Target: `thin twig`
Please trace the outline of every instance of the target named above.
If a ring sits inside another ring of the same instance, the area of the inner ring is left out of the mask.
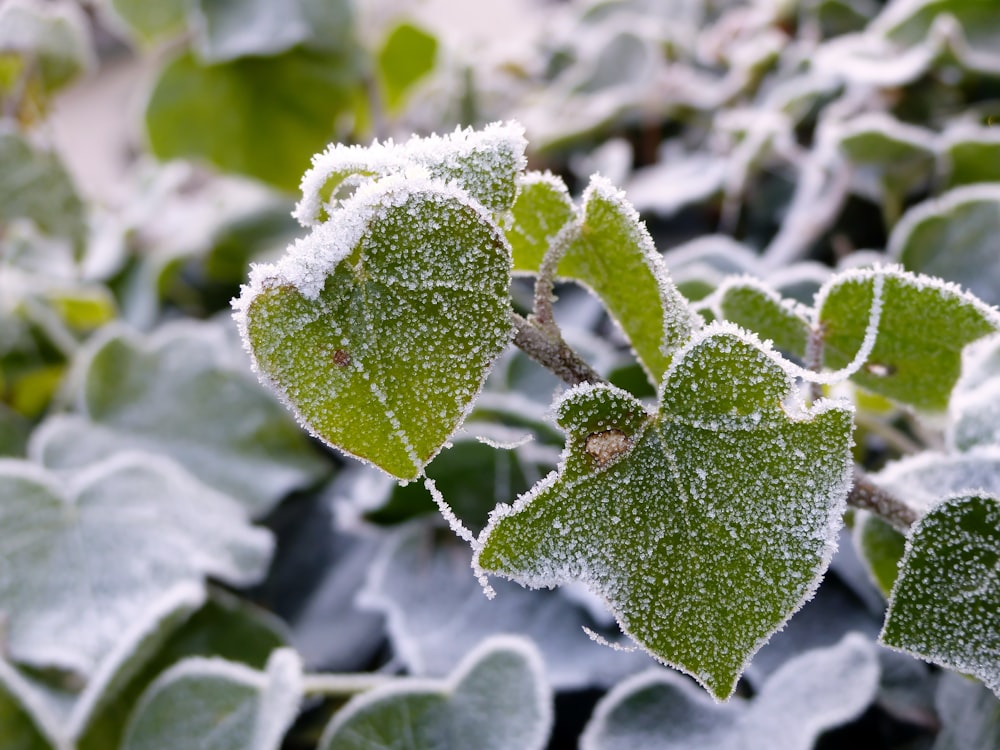
[[[805,367],[814,372],[819,372],[822,367],[824,336],[823,324],[818,322],[808,330],[805,353]],[[810,400],[815,401],[822,397],[822,387],[819,383],[811,382],[809,386]]]
[[[550,243],[541,261],[534,289],[533,311],[530,317],[531,322],[551,337],[561,339],[561,334],[554,320],[553,305],[556,299],[554,288],[556,274],[559,265],[573,241],[579,237],[580,225],[578,221],[571,221],[559,231]]]
[[[606,381],[589,366],[558,334],[554,337],[534,322],[530,322],[516,313],[512,313],[512,322],[515,328],[514,344],[530,357],[551,371],[570,386],[582,383],[601,383]]]
[[[918,512],[913,508],[887,491],[873,483],[862,469],[855,467],[854,478],[854,483],[848,497],[848,504],[853,507],[864,509],[872,512],[904,533],[914,524],[919,517]]]

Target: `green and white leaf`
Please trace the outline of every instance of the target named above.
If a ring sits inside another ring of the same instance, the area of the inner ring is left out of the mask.
[[[329,445],[370,462],[399,479],[415,479],[465,418],[492,364],[511,340],[510,247],[479,203],[457,186],[414,176],[392,175],[362,187],[329,221],[295,244],[280,264],[256,267],[236,306],[239,325],[260,377],[291,406],[304,426]]]
[[[812,311],[796,301],[784,298],[766,284],[751,277],[742,276],[729,278],[722,283],[709,302],[718,319],[731,321],[772,341],[776,348],[801,358],[806,353],[811,327]]]
[[[161,675],[148,689],[135,710],[122,746],[123,750],[188,750],[195,747],[217,750],[278,750],[285,734],[297,715],[302,691],[301,663],[292,649],[278,649],[271,655],[264,672],[220,659],[193,658],[182,661]]]
[[[147,43],[179,33],[185,28],[187,21],[187,12],[190,4],[188,0],[160,0],[152,4],[146,0],[111,0],[107,3],[119,20],[125,24],[132,33]]]
[[[567,187],[561,178],[549,172],[530,171],[519,177],[517,197],[511,209],[512,220],[505,233],[512,249],[514,271],[536,273],[539,269],[543,256],[560,230],[575,216],[575,209]]]
[[[943,673],[940,679],[935,701],[941,729],[931,750],[969,750],[973,748],[992,748],[1000,746],[1000,706],[995,695],[983,685],[962,675],[951,673]]]
[[[911,530],[880,638],[882,643],[939,665],[975,676],[1000,697],[1000,633],[996,626],[1000,613],[1000,582],[996,576],[1000,565],[1000,503],[994,495],[979,492],[949,498],[939,503],[918,520]]]
[[[986,445],[1000,445],[1000,337],[990,337],[973,343],[963,351],[962,374],[953,391],[950,404],[947,440],[949,447],[953,450],[963,451]]]
[[[35,0],[9,0],[0,7],[0,62],[6,63],[10,58],[16,58],[22,75],[30,76],[25,86],[39,85],[45,95],[58,90],[95,66],[96,61],[86,17],[75,3],[67,2],[39,2]],[[5,93],[1,84],[0,92]]]
[[[148,612],[166,591],[182,583],[197,584],[210,575],[233,585],[247,585],[258,581],[267,567],[272,549],[271,533],[249,526],[244,509],[234,500],[202,484],[168,459],[137,453],[120,454],[76,472],[56,475],[26,461],[0,460],[0,485],[5,501],[0,511],[0,557],[4,562],[0,585],[0,610],[5,614],[7,654],[16,662],[39,667],[55,667],[91,676],[133,622]]]
[[[513,207],[518,187],[518,177],[526,166],[524,129],[519,124],[495,122],[480,130],[458,128],[445,136],[412,137],[404,144],[376,141],[366,147],[335,144],[313,157],[312,165],[301,180],[302,197],[293,213],[304,226],[314,226],[331,217],[333,212],[362,185],[375,179],[422,169],[431,177],[457,185],[494,215],[501,215]]]
[[[939,197],[920,204],[906,213],[889,238],[887,253],[909,270],[955,282],[988,303],[994,305],[1000,304],[1000,255],[996,251],[996,239],[1000,232],[1000,185],[984,184],[956,188]]]
[[[898,574],[898,565],[904,554],[906,537],[890,524],[872,513],[856,510],[853,531],[854,543],[873,581],[885,597],[889,596]]]
[[[963,122],[950,127],[941,135],[939,148],[946,164],[947,176],[947,187],[952,188],[970,184],[1000,181],[1000,133],[996,128],[972,126]]]
[[[743,750],[747,748],[767,748],[771,750],[811,750],[820,734],[860,715],[875,697],[880,673],[874,645],[860,634],[850,634],[833,647],[811,650],[786,662],[758,689],[753,699],[738,698],[721,705],[712,702],[683,677],[666,670],[648,671],[620,683],[600,701],[581,738],[581,750],[686,750],[690,748],[711,748],[715,750]]]
[[[844,403],[821,400],[808,409],[798,402],[783,360],[751,335],[727,323],[715,323],[702,330],[676,356],[661,385],[659,411],[653,415],[627,393],[608,386],[578,386],[567,393],[556,407],[557,419],[569,438],[560,468],[512,505],[498,508],[478,540],[474,565],[479,574],[494,573],[536,588],[580,579],[606,600],[623,630],[658,659],[692,675],[719,700],[730,696],[748,660],[814,592],[835,548],[850,479],[851,409]]]
[[[353,699],[336,714],[320,739],[319,750],[360,750],[377,747],[387,750],[424,750],[429,747],[444,750],[542,750],[546,745],[552,722],[552,697],[539,656],[528,640],[508,636],[488,639],[466,656],[447,680],[413,680],[374,689]]]
[[[877,267],[873,269],[852,269],[836,275],[817,294],[816,305],[818,322],[823,333],[823,363],[869,391],[926,412],[946,411],[951,392],[960,374],[962,349],[968,344],[1000,329],[1000,316],[995,309],[954,285],[930,277],[909,273],[894,267]]]
[[[41,424],[32,436],[28,454],[50,469],[77,469],[121,450],[143,450],[172,457],[203,482],[235,498],[254,516],[264,515],[292,490],[313,484],[327,473],[326,463],[313,451],[306,438],[273,397],[245,374],[245,359],[219,326],[188,321],[168,325],[146,338],[120,327],[106,327],[90,346],[81,366],[75,396],[79,414],[53,416]]]

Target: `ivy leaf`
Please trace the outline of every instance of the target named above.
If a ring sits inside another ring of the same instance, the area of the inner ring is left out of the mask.
[[[491,365],[511,339],[509,286],[510,248],[482,207],[459,188],[415,177],[389,176],[360,189],[332,219],[296,245],[277,266],[258,266],[236,306],[240,327],[261,378],[285,399],[308,429],[330,445],[368,461],[399,479],[415,479],[464,419]]]
[[[362,750],[376,746],[385,750],[421,750],[425,748],[475,748],[483,750],[540,750],[545,747],[552,721],[552,699],[538,655],[527,640],[511,637],[497,637],[485,641],[466,657],[448,680],[416,680],[374,689],[353,699],[336,714],[320,739],[319,750]]]
[[[947,187],[951,188],[977,183],[1000,181],[1000,138],[995,127],[981,128],[962,123],[948,128],[941,136],[942,143],[940,148],[947,165]]]
[[[762,283],[750,277],[739,277],[724,281],[717,291],[715,304],[718,309],[720,318],[731,321],[772,341],[778,349],[800,357],[805,355],[811,326],[809,309],[793,300],[784,299],[779,294]]]
[[[975,493],[952,497],[940,502],[918,520],[911,530],[880,638],[884,644],[939,665],[973,675],[1000,697],[1000,635],[996,627],[1000,612],[1000,582],[996,579],[1000,554],[1000,502],[992,495]]]
[[[652,382],[658,382],[669,365],[673,354],[701,324],[675,286],[644,224],[623,193],[602,177],[594,176],[585,192],[578,222],[563,230],[566,234],[560,241],[567,242],[567,249],[558,266],[558,275],[578,281],[594,292],[624,331]]]
[[[278,750],[285,733],[296,716],[301,693],[301,666],[297,655],[291,649],[278,649],[271,656],[263,673],[239,664],[219,659],[192,658],[182,661],[161,675],[143,695],[130,723],[122,746],[123,750],[188,750],[195,747],[210,747],[214,750]]]
[[[909,270],[955,282],[989,304],[1000,305],[1000,256],[996,252],[995,242],[1000,230],[1000,185],[986,184],[957,188],[915,207],[906,213],[889,238],[887,253]]]
[[[413,86],[433,70],[437,58],[438,44],[437,38],[423,29],[408,22],[402,22],[395,26],[389,33],[377,55],[379,79],[388,110],[392,113],[398,113],[402,108]]]
[[[512,249],[514,272],[537,272],[546,251],[557,234],[576,214],[568,189],[562,179],[549,172],[528,172],[521,177],[516,200],[511,209],[513,220],[505,232]]]
[[[0,608],[6,616],[7,650],[13,660],[34,666],[53,666],[88,675],[114,646],[123,631],[157,601],[162,592],[184,582],[200,582],[209,574],[236,586],[257,582],[266,568],[272,548],[270,533],[249,526],[244,510],[234,500],[201,484],[172,462],[156,457],[133,453],[121,454],[61,479],[26,461],[0,460],[0,493],[5,499],[0,511],[0,554],[8,573],[0,579]]]
[[[792,381],[778,356],[732,324],[711,324],[678,353],[661,386],[659,413],[651,414],[627,393],[608,386],[580,386],[570,390],[557,406],[557,419],[569,438],[560,468],[511,506],[500,506],[479,539],[473,566],[481,572],[496,573],[536,588],[580,579],[607,600],[623,630],[658,659],[692,675],[718,699],[728,698],[751,655],[813,594],[835,548],[850,475],[851,411],[843,404],[823,400],[808,409],[794,401]]]
[[[51,417],[36,430],[29,447],[30,455],[51,468],[68,469],[85,466],[117,451],[138,449],[172,457],[202,481],[242,502],[252,516],[262,516],[293,489],[314,483],[328,471],[325,462],[313,453],[306,438],[274,399],[247,375],[220,327],[189,322],[170,325],[145,339],[122,328],[106,328],[92,346],[82,368],[76,400],[82,414]]]
[[[204,159],[221,169],[247,175],[288,191],[295,190],[311,156],[337,134],[336,120],[353,107],[359,80],[355,65],[351,59],[297,47],[275,57],[243,57],[219,65],[201,66],[190,52],[179,57],[166,66],[157,80],[146,106],[145,121],[152,152],[161,159],[189,158]],[[219,118],[219,111],[227,112],[227,117]]]
[[[872,578],[885,597],[889,596],[898,574],[898,565],[904,554],[906,537],[887,522],[873,514],[865,512],[856,512],[854,528],[854,540],[859,552],[867,567]]]
[[[889,266],[874,269],[852,270],[837,275],[817,294],[818,321],[823,332],[825,366],[835,369],[861,364],[850,378],[869,391],[928,412],[941,412],[947,408],[950,394],[960,374],[962,349],[968,344],[998,330],[1000,322],[997,312],[975,297],[938,279],[912,274]]]
[[[367,147],[335,144],[313,158],[313,165],[302,178],[302,198],[293,213],[304,226],[313,226],[329,218],[332,211],[353,194],[357,187],[373,179],[417,169],[425,170],[431,177],[456,183],[490,212],[500,215],[509,210],[514,203],[517,190],[517,176],[526,165],[524,129],[518,124],[496,122],[478,131],[469,128],[456,130],[443,136],[413,137],[404,144],[375,142]]]
[[[572,691],[597,686],[609,687],[619,679],[651,664],[643,652],[626,654],[607,648],[597,648],[582,628],[599,629],[594,620],[562,591],[530,592],[508,581],[496,581],[497,598],[492,602],[485,599],[479,585],[469,573],[471,554],[467,545],[444,530],[421,524],[401,530],[384,541],[357,599],[362,606],[384,615],[393,651],[412,675],[442,677],[455,668],[462,657],[488,636],[507,634],[529,637],[541,654],[549,681],[555,690]]]
[[[860,714],[876,696],[879,668],[873,644],[861,635],[850,634],[834,647],[809,651],[788,661],[767,680],[752,700],[738,699],[723,705],[714,704],[679,675],[663,670],[645,672],[621,683],[600,701],[581,739],[580,750],[678,750],[700,747],[716,750],[742,750],[746,748],[779,748],[783,750],[810,750],[822,732],[848,721]]]

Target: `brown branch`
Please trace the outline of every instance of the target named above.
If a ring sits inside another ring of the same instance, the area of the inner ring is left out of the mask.
[[[887,491],[874,484],[862,469],[855,467],[854,478],[854,483],[848,497],[849,506],[871,511],[900,531],[906,533],[919,517],[919,513],[913,508]]]
[[[602,383],[606,381],[598,374],[557,334],[554,335],[513,312],[512,319],[515,329],[514,344],[537,362],[548,369],[569,385],[576,385],[582,383]]]

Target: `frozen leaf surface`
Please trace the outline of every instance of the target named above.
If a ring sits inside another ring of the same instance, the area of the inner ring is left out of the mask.
[[[947,163],[947,187],[954,187],[976,183],[993,182],[1000,180],[1000,135],[995,127],[982,128],[968,125],[964,123],[950,127],[942,136],[941,152]]]
[[[252,515],[263,515],[293,489],[311,484],[327,473],[325,464],[278,402],[249,377],[239,354],[217,326],[188,323],[169,325],[147,339],[122,329],[107,329],[91,349],[76,397],[81,415],[55,416],[36,431],[29,449],[33,456],[52,469],[79,468],[118,451],[139,449],[172,457],[204,482],[240,501]]]
[[[278,649],[271,656],[263,673],[223,659],[192,658],[181,662],[167,671],[150,686],[135,711],[122,746],[123,750],[187,750],[198,747],[207,750],[278,750],[285,733],[297,715],[301,692],[301,666],[297,655],[291,649]]]
[[[873,645],[864,637],[853,633],[831,648],[812,650],[787,662],[770,677],[751,701],[740,698],[723,705],[713,704],[688,681],[674,673],[662,670],[645,672],[622,683],[601,700],[581,739],[581,750],[687,750],[691,748],[711,748],[715,750],[743,750],[747,748],[767,748],[771,750],[810,750],[822,732],[855,718],[873,701],[878,684],[879,668]]]
[[[500,506],[480,538],[474,564],[481,572],[496,573],[536,588],[580,579],[606,599],[624,631],[657,658],[692,675],[718,699],[728,698],[748,660],[814,591],[834,551],[849,482],[852,413],[844,404],[822,400],[808,409],[794,401],[792,381],[778,356],[732,324],[711,324],[678,353],[661,386],[659,413],[651,414],[629,394],[608,386],[581,386],[570,391],[557,406],[557,418],[568,439],[560,469],[510,506]]]
[[[352,700],[336,714],[320,741],[319,750],[423,750],[430,747],[439,750],[541,750],[546,745],[552,721],[552,698],[539,657],[526,640],[507,637],[489,639],[466,657],[447,680],[418,680],[374,689]]]
[[[963,351],[962,375],[953,392],[949,412],[948,442],[952,448],[962,451],[978,446],[1000,445],[1000,337],[992,337],[975,342]]]
[[[1000,257],[996,250],[996,242],[1000,232],[1000,185],[988,184],[957,188],[940,197],[916,206],[905,215],[890,236],[887,252],[909,270],[955,282],[990,304],[1000,304]]]
[[[748,277],[741,277],[725,281],[717,292],[715,304],[721,319],[729,320],[772,341],[779,350],[802,357],[806,351],[810,328],[810,310],[792,300],[783,299],[779,294],[760,282]]]
[[[906,537],[887,522],[871,513],[859,512],[855,516],[854,535],[855,543],[874,581],[884,596],[888,597],[897,577],[899,563],[904,554]]]
[[[939,684],[935,703],[942,726],[932,750],[968,750],[1000,747],[1000,706],[995,695],[984,686],[959,674],[943,673]]]
[[[683,345],[701,323],[675,286],[644,224],[623,193],[602,177],[594,176],[585,192],[578,222],[564,229],[565,234],[557,240],[568,244],[558,267],[558,275],[581,282],[597,295],[623,330],[652,381],[657,383],[670,364],[673,353]]]
[[[950,394],[960,374],[962,349],[968,344],[999,329],[1000,321],[996,310],[955,286],[930,277],[908,273],[892,266],[872,269],[847,271],[834,277],[817,295],[818,322],[823,332],[824,364],[835,370],[846,368],[855,382],[872,392],[928,412],[941,412],[947,408]]]
[[[384,614],[394,651],[412,674],[439,678],[454,670],[461,658],[487,636],[506,634],[529,637],[541,652],[549,681],[556,690],[576,690],[594,686],[608,687],[621,678],[652,664],[643,652],[627,653],[596,647],[582,628],[598,628],[593,620],[562,592],[531,592],[509,581],[495,581],[497,596],[492,602],[485,599],[476,580],[468,574],[471,554],[466,545],[444,530],[418,526],[402,531],[384,543],[358,599],[362,604]]]
[[[947,499],[935,506],[913,526],[892,596],[880,641],[891,647],[910,653],[933,663],[975,676],[996,694],[1000,695],[1000,633],[996,626],[1000,613],[1000,583],[996,577],[1000,566],[1000,503],[992,494],[976,493]]]
[[[415,479],[468,412],[494,359],[503,351],[511,337],[509,285],[511,250],[481,206],[459,188],[413,177],[391,176],[370,184],[346,202],[333,219],[296,244],[277,266],[258,266],[237,305],[237,317],[260,376],[290,404],[307,428],[327,443],[366,460],[399,479]]]
[[[140,454],[122,454],[60,479],[28,462],[0,460],[0,493],[5,499],[0,511],[0,558],[4,561],[0,583],[0,607],[6,618],[7,650],[13,660],[36,666],[54,666],[89,675],[134,620],[142,616],[167,590],[185,582],[200,583],[208,574],[235,585],[246,585],[259,580],[269,560],[272,544],[269,532],[249,526],[244,509],[230,498],[203,485],[170,461]]]
[[[358,186],[373,179],[406,172],[418,168],[443,181],[456,183],[491,213],[500,214],[509,210],[514,203],[517,190],[517,176],[526,166],[524,130],[518,123],[498,123],[486,126],[483,130],[459,129],[443,136],[413,137],[403,144],[375,142],[367,147],[335,144],[313,158],[312,166],[303,176],[301,186],[303,196],[293,213],[303,225],[311,226],[329,218],[333,210],[354,193]]]
[[[535,272],[539,270],[543,256],[558,233],[575,215],[575,209],[567,188],[562,179],[548,172],[528,172],[519,180],[519,190],[512,208],[513,221],[505,233],[512,249],[514,272]]]

